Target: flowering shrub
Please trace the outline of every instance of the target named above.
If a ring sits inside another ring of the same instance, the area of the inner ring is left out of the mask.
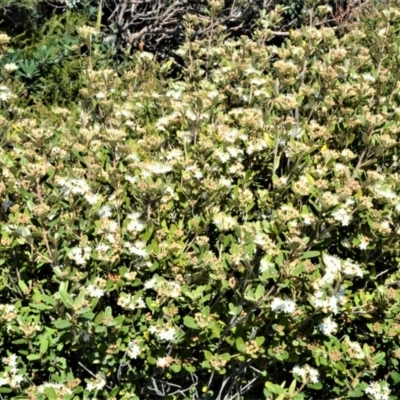
[[[92,67],[81,71],[82,88],[76,103],[65,106],[20,108],[19,87],[8,70],[2,72],[6,96],[1,98],[0,263],[0,338],[1,342],[0,395],[8,399],[143,399],[152,398],[221,399],[261,397],[268,399],[398,398],[400,348],[399,343],[399,192],[398,136],[400,128],[398,65],[400,11],[393,7],[377,9],[370,7],[356,29],[339,38],[331,28],[293,30],[281,48],[268,44],[272,27],[280,22],[281,8],[262,16],[252,39],[225,40],[223,28],[207,41],[186,41],[179,51],[185,63],[181,80],[168,79],[172,63],[157,63],[152,55],[141,51],[130,58],[130,69],[118,70]],[[0,36],[4,52],[8,38]]]

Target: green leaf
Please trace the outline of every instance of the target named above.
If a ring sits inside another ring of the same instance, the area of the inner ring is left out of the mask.
[[[52,310],[54,308],[50,306],[45,304],[40,304],[40,303],[38,304],[30,303],[30,307],[33,308],[44,311]]]
[[[46,352],[49,347],[49,341],[46,339],[42,339],[40,342],[40,349],[39,347],[40,354],[42,354],[46,353]]]
[[[351,397],[353,398],[358,397],[362,397],[364,396],[364,392],[362,390],[358,389],[351,391],[347,394],[347,397]]]
[[[88,313],[86,312],[91,311],[91,308],[89,307],[86,307],[82,308],[76,311],[75,314],[78,315]]]
[[[57,400],[57,394],[54,388],[50,387],[46,387],[44,390],[44,392],[49,400]]]
[[[28,287],[23,281],[19,280],[18,283],[18,285],[24,294],[28,293],[29,292],[29,288]]]
[[[291,273],[294,276],[299,276],[305,269],[305,265],[301,263],[296,267],[295,267]]]
[[[236,347],[238,351],[244,353],[246,350],[246,346],[242,338],[241,337],[237,337],[236,340]]]
[[[67,328],[71,326],[71,322],[66,320],[59,319],[57,320],[56,320],[54,324],[57,329],[63,329]]]
[[[264,295],[265,294],[265,290],[263,285],[259,284],[256,289],[255,294],[254,296],[256,301],[260,300]]]
[[[44,299],[42,300],[48,304],[55,306],[57,305],[57,301],[53,298],[47,295],[43,294],[41,294],[41,298]]]
[[[46,353],[47,349],[48,351],[49,343],[47,339],[42,339],[40,345],[40,350],[39,350],[41,354],[42,354]]]
[[[314,384],[310,383],[307,385],[308,387],[313,389],[318,390],[322,389],[322,384],[319,382]]]
[[[68,308],[73,308],[74,302],[72,298],[66,291],[62,290],[60,290],[59,293],[59,295],[64,305]]]
[[[320,251],[310,251],[303,253],[300,258],[301,259],[307,259],[317,257],[320,255]]]
[[[181,365],[179,364],[172,364],[171,366],[171,370],[176,373],[180,372],[181,370]]]
[[[27,357],[28,360],[30,361],[37,360],[41,359],[41,355],[39,354],[29,354]]]
[[[296,385],[297,381],[296,383],[296,380],[293,380],[289,388],[289,394],[292,395],[295,393]]]
[[[199,329],[199,327],[195,321],[193,317],[187,316],[185,316],[184,319],[184,325],[188,327],[188,328],[195,329]]]
[[[85,292],[83,289],[78,295],[75,300],[74,303],[76,309],[80,309],[84,301],[85,297]]]
[[[390,376],[394,382],[396,384],[400,382],[400,374],[394,371],[394,372],[391,373]]]

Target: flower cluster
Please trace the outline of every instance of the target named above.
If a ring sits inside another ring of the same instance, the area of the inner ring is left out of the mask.
[[[317,383],[319,380],[319,372],[315,369],[306,364],[303,367],[295,366],[292,371],[293,374],[297,375],[301,378],[303,382],[308,381],[312,382],[313,383]]]
[[[373,382],[365,389],[365,393],[371,396],[373,400],[389,400],[389,396],[391,392],[387,383],[385,382]]]

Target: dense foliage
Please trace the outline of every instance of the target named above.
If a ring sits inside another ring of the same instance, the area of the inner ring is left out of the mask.
[[[177,53],[181,60],[180,77],[173,77],[174,60],[160,61],[150,52],[120,53],[104,42],[96,25],[77,24],[82,17],[73,13],[58,17],[60,24],[18,50],[17,41],[1,33],[0,140],[0,342],[1,346],[0,395],[5,399],[251,399],[344,399],[356,397],[382,400],[399,398],[400,319],[399,264],[400,218],[398,139],[400,129],[399,82],[400,10],[396,7],[368,4],[360,10],[359,22],[345,33],[314,23],[331,12],[328,6],[314,7],[309,25],[291,31],[280,46],[271,43],[287,9],[279,6],[269,13],[262,12],[251,37],[229,38],[229,28],[219,24],[210,36],[193,40],[192,33],[201,22],[197,15],[185,15],[185,38]]]
[[[103,41],[111,44],[121,50],[140,49],[152,52],[159,58],[167,58],[173,56],[173,52],[181,45],[186,35],[190,36],[191,40],[204,39],[213,35],[217,27],[222,25],[227,28],[227,35],[237,38],[244,34],[249,35],[254,31],[259,13],[273,11],[276,5],[285,6],[281,20],[275,27],[277,42],[282,36],[287,36],[289,28],[296,29],[302,24],[312,23],[316,26],[328,25],[340,28],[355,20],[359,9],[366,0],[330,0],[323,3],[329,7],[329,13],[316,15],[312,12],[317,2],[311,0],[144,0],[0,0],[0,29],[12,36],[21,35],[34,40],[37,36],[44,22],[51,20],[54,15],[60,16],[69,11],[81,18],[85,18],[93,24],[100,33]],[[186,31],[185,14],[193,14],[199,21],[190,32]]]

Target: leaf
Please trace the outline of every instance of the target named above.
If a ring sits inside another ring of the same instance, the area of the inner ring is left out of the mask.
[[[257,287],[257,288],[254,295],[256,301],[260,300],[264,295],[265,294],[265,290],[263,285],[259,284]]]
[[[173,372],[177,373],[181,371],[181,365],[179,364],[172,364],[174,365],[170,365],[172,366],[170,367]]]
[[[75,314],[77,315],[84,314],[92,310],[91,309],[90,307],[84,307],[82,308],[78,310],[77,310]]]
[[[37,360],[41,359],[41,355],[39,354],[29,354],[27,357],[28,360],[30,361]]]
[[[295,393],[296,385],[297,381],[296,383],[296,380],[293,380],[289,388],[289,394],[292,395]]]
[[[307,385],[308,387],[313,389],[318,390],[322,389],[322,384],[319,382],[314,384],[310,383]]]
[[[296,267],[295,267],[291,273],[291,275],[295,276],[299,276],[305,269],[305,265],[301,263]]]
[[[59,293],[59,295],[64,305],[68,308],[73,308],[74,302],[72,298],[66,291],[62,290],[60,290]]]
[[[320,256],[320,251],[310,251],[303,253],[300,258],[301,259],[307,259],[316,257]]]
[[[18,285],[24,294],[29,293],[29,289],[28,287],[23,281],[19,280],[18,283]]]
[[[44,390],[44,392],[49,400],[57,400],[57,394],[54,388],[50,387],[46,387]]]
[[[362,390],[358,389],[351,391],[347,394],[347,397],[353,397],[351,398],[358,397],[362,397],[364,396],[364,392]]]
[[[56,320],[54,324],[57,329],[63,329],[67,328],[71,326],[71,322],[66,320],[59,319],[57,320]]]
[[[391,373],[390,376],[394,382],[396,384],[400,382],[400,374],[394,371],[394,372]]]
[[[78,295],[76,299],[75,300],[74,304],[76,309],[80,309],[83,304],[85,297],[85,292],[83,289]]]
[[[33,308],[44,311],[52,310],[54,308],[50,306],[45,304],[40,304],[40,303],[38,304],[30,303],[30,307]]]
[[[236,340],[236,346],[237,350],[243,353],[246,351],[246,346],[242,338],[241,337],[237,337]]]
[[[49,343],[47,339],[42,339],[40,344],[40,348],[39,350],[41,354],[42,354],[46,353],[47,349],[48,351]]]
[[[188,327],[188,328],[195,329],[199,329],[199,327],[195,321],[193,317],[187,316],[185,316],[184,319],[184,325]]]

